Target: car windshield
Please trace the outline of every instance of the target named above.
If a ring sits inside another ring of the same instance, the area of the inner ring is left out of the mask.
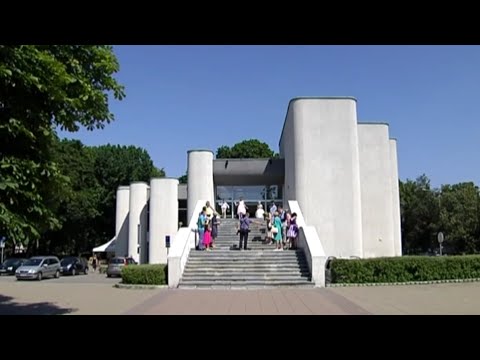
[[[60,266],[65,266],[73,263],[76,259],[75,257],[69,257],[67,258],[63,258],[60,263],[62,265]]]
[[[110,263],[113,264],[124,264],[124,262],[125,262],[123,258],[116,258],[112,259]]]
[[[27,260],[24,264],[24,266],[36,266],[40,265],[43,259],[39,258],[34,258]]]
[[[5,266],[11,266],[15,264],[15,263],[19,261],[18,259],[8,259],[2,264]]]

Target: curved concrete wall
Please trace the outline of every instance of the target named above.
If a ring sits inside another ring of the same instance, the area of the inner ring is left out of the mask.
[[[358,124],[358,128],[361,188],[362,212],[363,254],[365,258],[391,256],[395,256],[394,241],[392,196],[390,146],[389,141],[388,124],[367,124]]]
[[[127,186],[121,186],[117,188],[116,197],[116,213],[115,224],[116,222],[115,231],[116,240],[115,243],[115,256],[125,256],[128,252],[128,244],[129,222],[129,218],[130,188]]]
[[[166,235],[170,235],[171,242],[178,229],[178,186],[179,182],[177,179],[163,178],[151,179],[150,184],[149,222],[149,264],[167,264],[167,250],[165,242]]]
[[[190,150],[188,153],[188,167],[187,171],[188,175],[187,198],[187,218],[189,222],[197,202],[202,199],[207,199],[213,206],[214,202],[214,193],[213,170],[213,152],[208,150]]]
[[[299,98],[290,102],[280,144],[280,150],[285,159],[285,200],[296,200],[302,209],[306,222],[316,228],[320,239],[328,256],[346,257],[355,256],[362,257],[363,248],[362,239],[361,201],[357,127],[356,100],[352,98]]]
[[[399,186],[398,169],[397,146],[397,142],[394,138],[389,140],[390,150],[391,180],[392,184],[392,198],[393,220],[393,228],[394,242],[395,256],[402,256],[401,222],[400,203]]]
[[[148,219],[147,215],[148,193],[148,185],[143,182],[135,182],[130,185],[130,195],[129,230],[128,255],[133,257],[138,262],[142,264],[146,262],[147,256],[147,223]]]

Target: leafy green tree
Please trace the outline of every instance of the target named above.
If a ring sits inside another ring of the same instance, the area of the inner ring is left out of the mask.
[[[55,214],[57,203],[55,194],[66,181],[54,160],[55,128],[59,128],[73,132],[83,126],[90,130],[101,127],[115,119],[108,106],[109,94],[120,101],[124,96],[124,88],[112,77],[120,68],[111,46],[99,45],[0,45],[0,145],[0,234],[6,235],[8,239],[26,244],[30,241],[39,239],[43,232],[60,227],[60,222]]]
[[[180,184],[187,184],[188,182],[188,176],[187,171],[185,174],[178,178]]]
[[[155,167],[148,153],[143,149],[132,146],[107,145],[96,147],[87,147],[77,140],[63,140],[58,142],[55,151],[55,161],[59,166],[60,171],[68,180],[63,188],[59,188],[60,205],[56,214],[61,223],[61,229],[46,232],[40,243],[40,251],[61,254],[78,254],[84,252],[90,252],[92,248],[108,240],[113,236],[115,227],[116,189],[121,185],[127,185],[134,181],[148,181],[153,177],[160,177],[165,175],[164,171]]]
[[[216,156],[217,159],[223,159],[232,158],[231,153],[231,149],[227,146],[222,146],[217,149]]]
[[[90,149],[94,154],[94,174],[101,188],[99,208],[102,214],[96,221],[96,231],[99,237],[97,244],[110,239],[113,234],[115,226],[116,190],[120,185],[128,185],[132,182],[139,181],[149,182],[152,177],[162,177],[166,175],[163,169],[157,169],[146,150],[133,146],[105,145],[104,146],[94,147]]]
[[[275,154],[266,143],[260,141],[256,139],[249,139],[236,144],[230,148],[227,146],[222,146],[217,149],[216,157],[217,159],[224,158],[272,158]]]
[[[430,181],[426,175],[422,175],[414,181],[409,180],[399,183],[401,215],[401,224],[403,247],[404,253],[417,253],[427,251],[436,247],[436,236],[438,229],[439,204],[438,199],[438,193],[430,188]]]
[[[56,214],[61,223],[61,228],[56,231],[48,231],[42,238],[39,251],[43,253],[51,252],[57,254],[77,254],[93,246],[97,237],[94,225],[97,218],[102,216],[99,206],[101,199],[102,190],[95,176],[94,167],[95,160],[93,151],[77,140],[68,140],[64,139],[56,144],[54,161],[58,164],[61,173],[69,179],[59,193],[61,195],[58,201],[60,205],[57,210]]]
[[[445,235],[445,245],[451,248],[456,252],[477,253],[480,249],[478,233],[479,225],[479,190],[477,186],[471,182],[452,185],[442,185],[439,201],[440,211],[440,229]]]

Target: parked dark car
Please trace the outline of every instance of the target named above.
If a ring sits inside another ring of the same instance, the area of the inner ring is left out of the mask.
[[[122,268],[128,265],[133,265],[137,264],[133,258],[117,257],[113,257],[110,261],[106,271],[107,275],[107,277],[117,276],[121,276],[121,272]]]
[[[88,263],[86,259],[79,257],[66,257],[62,259],[60,263],[62,275],[67,275],[65,274],[74,275],[83,273],[84,275],[88,274]]]
[[[6,274],[7,275],[14,275],[17,268],[21,266],[25,261],[26,263],[27,259],[21,258],[9,258],[4,261],[0,266],[0,275]]]

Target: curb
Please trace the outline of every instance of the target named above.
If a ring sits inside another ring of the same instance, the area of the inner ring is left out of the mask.
[[[413,285],[424,285],[433,284],[456,283],[480,282],[480,278],[474,278],[472,279],[456,279],[442,280],[422,281],[404,282],[382,283],[348,283],[330,284],[326,284],[326,287],[353,287],[376,286],[390,286]]]
[[[123,284],[119,283],[114,285],[115,288],[128,289],[164,289],[168,288],[168,285],[151,285],[131,284]]]

